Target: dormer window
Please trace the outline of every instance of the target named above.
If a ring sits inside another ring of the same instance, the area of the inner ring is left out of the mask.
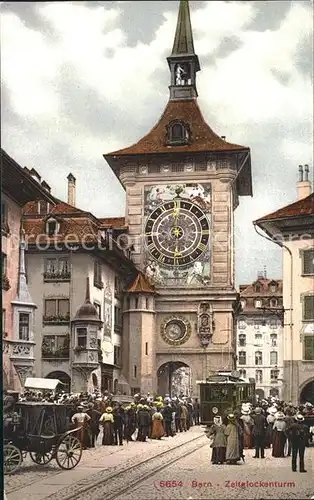
[[[167,141],[169,145],[183,145],[188,144],[190,138],[190,134],[189,127],[188,125],[180,121],[173,121],[175,122],[171,122],[167,128]]]
[[[58,232],[59,228],[59,224],[58,223],[55,219],[51,218],[49,218],[46,223],[46,232],[50,237],[55,236]]]
[[[271,299],[270,300],[270,307],[273,308],[277,307],[278,303],[277,304],[277,299],[273,298]]]

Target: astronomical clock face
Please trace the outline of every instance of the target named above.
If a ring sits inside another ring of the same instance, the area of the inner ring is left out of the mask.
[[[203,211],[195,204],[187,200],[176,198],[173,200],[162,204],[152,212],[146,223],[145,232],[147,248],[153,258],[165,267],[182,266],[187,266],[195,261],[207,250],[209,241],[210,230],[208,221]]]
[[[147,215],[144,228],[146,249],[146,275],[158,284],[163,285],[194,285],[201,286],[205,284],[204,280],[209,282],[210,254],[210,214],[211,210],[210,185],[203,186],[196,184],[189,185],[151,186],[146,194],[145,207],[145,215]]]

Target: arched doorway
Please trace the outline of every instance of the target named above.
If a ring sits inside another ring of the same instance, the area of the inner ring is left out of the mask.
[[[69,393],[70,391],[71,380],[69,375],[67,373],[60,371],[56,371],[49,373],[46,377],[46,378],[51,379],[58,379],[62,384],[62,386],[57,386],[63,391]]]
[[[165,363],[160,366],[157,372],[157,390],[158,394],[163,396],[168,393],[171,396],[191,396],[191,383],[192,381],[191,370],[189,366],[183,362],[179,361],[171,361]]]
[[[303,404],[307,402],[314,404],[314,380],[313,380],[309,382],[303,387],[303,388],[300,395],[300,403]]]
[[[94,390],[98,389],[98,379],[95,373],[93,373],[92,376],[92,381]]]
[[[116,394],[117,394],[118,390],[118,379],[114,379],[113,386],[113,393]]]
[[[258,396],[259,401],[265,398],[265,395],[264,390],[260,389],[256,389],[256,396]]]
[[[275,388],[271,388],[269,393],[270,395],[270,397],[279,397],[279,389]]]

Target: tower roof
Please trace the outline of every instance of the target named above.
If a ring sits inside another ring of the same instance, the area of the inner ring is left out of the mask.
[[[86,295],[84,304],[81,305],[77,311],[73,321],[75,321],[80,320],[78,321],[95,322],[101,322],[96,307],[91,303],[90,298],[90,291],[89,278],[86,278]]]
[[[128,293],[148,293],[152,294],[156,292],[155,291],[154,289],[147,280],[144,275],[143,275],[140,271],[137,276],[133,282],[129,287],[127,290]]]
[[[19,267],[18,278],[17,295],[14,301],[12,301],[12,304],[16,305],[20,304],[25,306],[29,306],[33,308],[38,308],[34,302],[30,294],[27,283],[25,267],[25,251],[26,245],[24,239],[24,229],[22,232],[20,243],[20,254]]]
[[[133,145],[110,153],[104,156],[109,159],[115,156],[178,152],[208,152],[249,150],[248,147],[230,143],[224,140],[213,131],[205,121],[196,99],[185,100],[169,101],[160,119],[150,132]],[[191,139],[188,144],[176,146],[168,146],[166,139],[166,126],[174,120],[179,120],[188,123],[191,131]]]
[[[179,11],[176,30],[174,42],[171,56],[178,55],[195,55],[194,46],[192,28],[191,23],[189,5],[188,0],[181,0],[180,3]]]

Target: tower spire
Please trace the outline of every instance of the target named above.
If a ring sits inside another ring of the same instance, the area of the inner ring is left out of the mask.
[[[179,12],[178,17],[176,30],[172,53],[171,55],[180,55],[184,54],[195,55],[193,37],[190,15],[189,4],[188,0],[180,0]]]
[[[199,61],[194,49],[193,35],[191,23],[189,5],[188,0],[180,0],[179,12],[173,47],[171,55],[167,59],[171,73],[170,100],[189,99],[197,97],[196,80],[196,74],[200,69]]]
[[[86,280],[86,287],[85,300],[85,304],[89,304],[91,303],[90,298],[90,288],[89,277],[87,277]]]
[[[18,275],[17,294],[14,303],[19,303],[31,305],[36,307],[30,295],[28,288],[26,276],[25,263],[25,250],[26,246],[24,238],[24,230],[21,231],[20,248],[19,271]]]

